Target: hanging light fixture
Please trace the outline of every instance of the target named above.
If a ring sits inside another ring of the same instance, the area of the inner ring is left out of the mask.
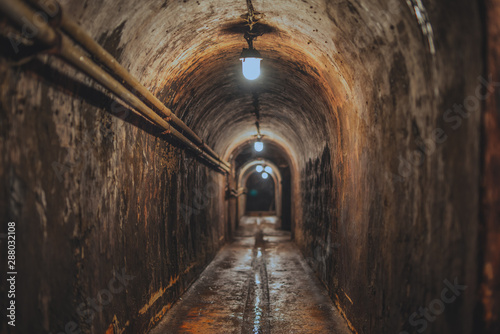
[[[272,174],[272,168],[270,166],[266,166],[264,169],[266,173],[267,172],[268,174]]]
[[[248,14],[247,18],[248,30],[245,31],[244,37],[248,44],[248,48],[244,48],[241,54],[240,59],[242,63],[242,68],[243,76],[248,80],[253,80],[257,79],[260,75],[261,71],[261,62],[263,58],[259,52],[253,47],[253,40],[257,37],[263,35],[260,32],[253,30],[254,25],[257,23],[258,19],[255,15],[256,13],[254,10],[251,0],[247,0]]]
[[[263,171],[264,169],[262,165],[257,165],[256,167],[256,171],[259,173]]]
[[[259,137],[256,142],[254,144],[254,148],[256,152],[260,152],[262,151],[264,147],[263,143]]]
[[[265,172],[261,174],[261,175],[263,179],[267,179],[269,176],[269,174]]]
[[[260,53],[256,50],[252,48],[247,48],[249,49],[244,48],[241,54],[240,60],[242,63],[242,68],[243,76],[248,80],[254,80],[259,77],[261,72],[260,63],[262,60]]]

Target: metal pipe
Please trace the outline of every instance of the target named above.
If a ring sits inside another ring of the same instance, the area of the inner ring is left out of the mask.
[[[36,26],[38,30],[35,37],[45,44],[51,46],[57,45],[57,41],[60,41],[59,51],[57,55],[65,60],[97,81],[102,85],[139,112],[142,116],[151,121],[167,133],[170,133],[180,141],[206,160],[219,168],[226,173],[230,173],[230,168],[225,164],[221,164],[220,160],[213,157],[196,145],[173,127],[166,121],[157,114],[109,74],[93,62],[84,52],[79,49],[64,35],[60,35],[50,26],[44,22],[38,22]],[[0,3],[0,10],[16,24],[22,27],[27,19],[29,23],[34,24],[34,16],[37,14],[33,12],[34,11],[19,0],[2,0]]]
[[[32,11],[32,9],[20,1],[2,0],[0,3],[0,11],[4,13],[8,17],[17,25],[22,28],[26,27],[26,19],[36,30],[29,32],[44,44],[48,46],[53,47],[57,45],[59,41],[59,35],[52,29],[44,29],[43,27],[48,25],[40,20],[35,24],[35,19],[36,13]]]
[[[175,137],[194,151],[213,164],[220,167],[227,172],[230,170],[227,166],[221,165],[219,161],[209,155],[178,131],[152,110],[137,97],[128,90],[109,74],[104,71],[81,51],[73,45],[67,36],[62,36],[60,55],[70,63],[97,81],[103,86],[111,91],[121,99],[140,112],[158,126]]]
[[[87,50],[91,55],[95,57],[113,73],[141,95],[165,117],[170,118],[175,125],[185,132],[187,136],[216,159],[228,167],[231,167],[228,163],[224,161],[209,147],[205,144],[203,140],[145,87],[136,79],[110,54],[101,46],[96,42],[73,20],[68,17],[69,16],[62,11],[61,28],[79,44]],[[33,1],[40,1],[38,0],[30,0]]]

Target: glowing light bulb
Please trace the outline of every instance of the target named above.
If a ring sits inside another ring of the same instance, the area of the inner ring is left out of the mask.
[[[267,179],[269,176],[269,174],[265,172],[261,174],[261,175],[263,179]]]
[[[272,168],[270,166],[266,166],[264,170],[269,174],[273,173],[272,172]]]
[[[257,141],[254,143],[254,147],[255,151],[260,152],[262,151],[264,147],[263,142],[259,141]]]
[[[245,78],[249,80],[253,80],[257,79],[260,75],[261,72],[260,63],[262,59],[260,58],[241,58],[242,64],[242,71]]]
[[[259,165],[256,166],[256,171],[260,173],[261,172],[264,170],[263,166]]]

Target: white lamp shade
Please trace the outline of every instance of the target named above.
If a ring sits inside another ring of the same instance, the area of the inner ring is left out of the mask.
[[[260,75],[261,72],[260,63],[262,59],[260,58],[241,58],[242,64],[242,71],[245,78],[249,80],[253,80],[257,79]]]
[[[262,151],[264,146],[263,143],[264,142],[258,141],[254,143],[254,147],[255,151],[260,152]]]

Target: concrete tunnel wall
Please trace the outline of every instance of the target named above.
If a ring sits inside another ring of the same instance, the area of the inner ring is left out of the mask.
[[[227,158],[255,132],[253,109],[258,106],[264,138],[285,147],[293,168],[294,238],[345,317],[358,333],[389,333],[415,329],[408,321],[411,314],[441,295],[445,279],[468,285],[467,290],[428,326],[427,333],[471,333],[477,300],[480,132],[479,108],[468,115],[447,111],[475,94],[483,68],[479,4],[469,1],[424,1],[434,34],[424,34],[415,14],[405,1],[254,1],[255,9],[263,14],[256,28],[265,33],[254,42],[264,58],[262,77],[251,85],[241,78],[238,58],[244,43],[242,15],[246,13],[245,1],[67,1],[62,7],[134,75],[215,149]],[[134,126],[135,118],[118,119],[128,112],[90,80],[48,55],[16,68],[2,60],[1,135],[1,203],[0,216],[19,222],[19,260],[24,271],[19,283],[28,288],[19,295],[19,331],[56,333],[73,321],[86,332],[144,332],[155,325],[229,238],[234,221],[224,194],[225,178],[174,146]],[[97,295],[121,269],[136,277],[101,310],[84,314],[79,306]],[[437,143],[423,155],[416,152],[438,130]],[[183,213],[186,206],[196,208],[186,224]],[[205,187],[212,181],[217,190]],[[88,314],[96,315],[86,323]]]

